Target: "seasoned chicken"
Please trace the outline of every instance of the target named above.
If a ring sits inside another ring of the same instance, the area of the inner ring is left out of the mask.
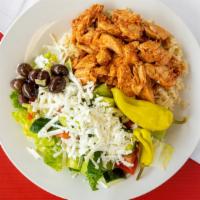
[[[92,54],[93,52],[93,48],[92,50],[89,46],[85,45],[77,44],[76,46],[78,49],[83,51],[89,54]]]
[[[128,96],[134,96],[135,94],[132,89],[133,79],[133,75],[132,75],[130,67],[126,64],[125,64],[122,62],[120,62],[117,71],[117,87],[121,90]]]
[[[95,4],[81,14],[78,18],[74,19],[72,23],[72,40],[74,44],[78,41],[80,41],[84,33],[88,32],[88,28],[93,24],[101,13],[102,13],[104,6],[99,4]]]
[[[127,22],[129,24],[135,23],[136,24],[140,24],[142,21],[141,17],[139,17],[141,16],[133,12],[128,9],[115,9],[117,10],[113,10],[111,14],[112,14],[112,21],[117,23],[118,22]]]
[[[140,44],[140,42],[138,41],[134,41],[129,43],[135,50],[138,49],[138,48]]]
[[[112,22],[107,16],[102,14],[103,15],[99,15],[98,19],[98,23],[97,25],[98,29],[105,31],[105,32],[114,36],[120,36],[121,32],[119,28],[120,27],[118,27],[113,23]]]
[[[142,21],[141,17],[138,15],[134,13],[127,9],[123,10],[114,10],[112,13],[112,20],[120,29],[122,33],[122,37],[127,39],[130,41],[136,40],[140,40],[142,36],[143,32],[143,28],[141,23]]]
[[[153,23],[147,22],[145,22],[144,25],[144,27],[146,35],[150,37],[150,38],[157,39],[165,40],[170,37],[170,33],[166,31],[166,30],[159,26]]]
[[[109,65],[109,70],[108,77],[106,81],[107,84],[110,85],[116,86],[117,82],[117,69],[119,65],[119,64],[121,61],[121,57],[115,56],[112,60]]]
[[[123,44],[121,40],[117,38],[114,37],[114,36],[107,34],[102,34],[100,37],[99,41],[98,41],[101,48],[107,48],[113,51],[118,55],[122,55],[123,53],[123,49],[122,51],[123,45]]]
[[[88,32],[83,35],[82,36],[77,44],[76,44],[78,48],[80,48],[90,54],[94,54],[98,52],[100,48],[98,47],[100,47],[99,43],[99,39],[102,33],[102,31],[98,30],[90,29]]]
[[[160,65],[159,66],[146,63],[145,66],[146,72],[149,77],[157,82],[157,83],[166,88],[169,88],[175,85],[176,83],[177,78],[180,74],[180,69],[177,67],[172,67],[168,66]]]
[[[115,77],[117,76],[117,66],[113,63],[111,63],[110,68],[109,75],[108,73],[109,76],[114,78]]]
[[[137,55],[136,49],[134,45],[135,44],[130,43],[128,44],[123,46],[124,59],[127,64],[134,64],[139,61],[139,59]]]
[[[93,76],[99,78],[97,77],[107,76],[109,71],[108,67],[106,66],[99,66],[101,67],[96,67],[92,69],[92,72]]]
[[[83,85],[87,84],[88,81],[93,81],[95,84],[96,80],[96,77],[92,75],[94,74],[91,73],[91,69],[87,68],[81,68],[75,71],[75,76],[80,80]]]
[[[127,64],[123,62],[124,63],[119,63],[118,69],[117,72],[117,81],[118,79],[117,87],[123,91],[127,96],[130,96],[139,95],[141,91],[146,83],[146,76],[145,69],[143,65],[143,64],[138,63],[137,65],[133,66],[133,70],[131,71],[131,69]],[[133,74],[132,72],[133,71]]]
[[[150,41],[145,42],[141,44],[140,44],[138,48],[140,52],[139,55],[141,59],[145,62],[152,63],[156,62],[157,64],[164,65],[168,64],[172,56],[169,52],[164,49],[159,42],[157,42],[149,40]]]
[[[87,55],[81,59],[79,61],[74,67],[75,71],[76,70],[81,68],[90,69],[96,66],[97,62],[96,61],[96,56],[91,54],[92,55]]]
[[[98,64],[103,65],[107,65],[110,61],[112,59],[110,51],[107,49],[99,49],[101,50],[97,53],[96,57]]]
[[[103,12],[103,5],[95,4],[73,21],[72,26],[72,41],[77,49],[77,55],[72,58],[73,68],[76,77],[80,79],[83,85],[92,80],[95,83],[105,83],[112,87],[117,87],[128,96],[137,96],[137,98],[153,102],[155,102],[154,92],[156,94],[154,84],[167,90],[176,84],[177,78],[184,74],[187,68],[185,64],[182,60],[182,57],[176,49],[180,50],[171,34],[161,27],[151,22],[149,22],[143,19],[137,14],[127,9],[121,10],[116,9],[112,11],[110,16]]]
[[[139,96],[141,99],[149,101],[153,103],[155,102],[154,92],[152,86],[151,81],[148,77],[147,80],[147,81],[140,93]]]
[[[142,63],[139,63],[133,66],[133,78],[132,89],[135,94],[135,95],[139,95],[144,86],[145,86],[146,82],[146,74],[144,66]]]
[[[90,46],[91,42],[92,43],[95,32],[95,31],[92,27],[88,32],[82,35],[82,37],[80,37],[79,43],[82,44]]]

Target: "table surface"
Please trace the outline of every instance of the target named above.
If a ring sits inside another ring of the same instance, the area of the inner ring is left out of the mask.
[[[178,173],[165,183],[161,186],[153,191],[141,197],[134,199],[137,200],[161,200],[159,199],[166,200],[199,200],[200,198],[200,165],[195,162],[191,160],[190,159]],[[4,200],[8,200],[13,199],[13,195],[15,200],[59,200],[60,198],[54,196],[44,191],[32,183],[21,174],[13,165],[9,160],[1,148],[0,149],[0,162],[1,160],[0,169],[0,195],[1,195],[0,199]]]

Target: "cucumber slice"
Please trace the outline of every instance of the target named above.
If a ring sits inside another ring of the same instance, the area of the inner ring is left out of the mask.
[[[102,101],[108,103],[110,105],[108,106],[114,107],[115,106],[115,102],[113,98],[105,97],[103,97]]]
[[[108,97],[112,98],[113,96],[111,91],[106,84],[103,84],[99,85],[99,86],[95,88],[94,93],[96,95],[107,97]]]
[[[80,158],[76,158],[75,160],[71,159],[67,159],[67,163],[66,166],[71,169],[76,171],[80,171],[83,163],[83,158],[82,157]]]

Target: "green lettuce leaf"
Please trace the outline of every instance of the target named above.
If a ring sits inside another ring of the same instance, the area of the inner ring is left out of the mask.
[[[54,156],[56,152],[60,152],[61,150],[61,146],[56,144],[59,142],[59,139],[55,137],[51,137],[53,138],[36,138],[35,140],[35,144],[36,150],[40,155],[43,159],[44,162],[51,167],[57,171],[58,171],[62,170],[63,166],[63,161],[62,163],[63,156],[62,152],[59,156],[56,157]]]
[[[12,113],[12,114],[14,118],[21,126],[25,135],[28,137],[32,138],[34,141],[36,151],[38,152],[43,159],[46,164],[58,171],[62,169],[63,168],[63,164],[62,160],[63,156],[62,153],[58,156],[56,157],[54,156],[56,152],[60,152],[61,150],[61,146],[56,144],[58,143],[60,139],[55,137],[49,138],[40,138],[34,133],[30,130],[30,128],[33,122],[33,120],[29,120],[28,117],[28,112],[24,109],[18,109],[18,110]]]
[[[166,169],[168,166],[174,152],[174,148],[170,145],[169,144],[165,144],[163,149],[162,150],[162,151],[160,155],[160,161],[164,169]]]
[[[24,134],[28,137],[30,137],[34,139],[38,136],[35,134],[31,131],[30,132],[30,127],[32,123],[32,122],[33,121],[28,119],[28,114],[27,110],[23,109],[19,109],[15,111],[12,114],[13,118],[19,123],[23,130]]]
[[[153,140],[154,154],[154,160],[152,164],[153,166],[158,167],[163,167],[161,168],[166,169],[172,157],[174,152],[174,148],[170,145],[164,142],[154,138]]]
[[[17,109],[24,109],[21,104],[20,104],[18,99],[19,95],[20,94],[16,91],[12,91],[12,94],[11,92],[10,97],[13,107]]]
[[[104,172],[102,162],[99,163],[98,168],[97,169],[91,160],[90,160],[88,164],[87,169],[86,176],[89,182],[91,189],[94,191],[98,189],[97,187],[99,179],[102,177]],[[101,152],[96,152],[95,151],[93,160],[96,162],[100,156],[101,154]]]

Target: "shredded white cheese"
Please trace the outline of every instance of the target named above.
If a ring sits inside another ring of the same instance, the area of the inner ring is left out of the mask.
[[[71,71],[69,75],[70,82],[67,84],[64,92],[57,94],[50,93],[47,88],[40,87],[38,97],[36,101],[32,103],[33,112],[37,112],[38,116],[42,116],[51,119],[38,133],[38,137],[50,137],[62,133],[69,133],[69,139],[61,139],[61,143],[62,151],[55,153],[55,157],[63,153],[64,157],[63,162],[65,162],[66,157],[74,159],[78,157],[84,156],[85,160],[91,159],[95,166],[98,166],[99,159],[96,163],[92,158],[95,151],[102,151],[101,157],[105,167],[108,162],[116,163],[120,162],[129,167],[133,165],[125,161],[123,156],[133,152],[127,148],[132,142],[132,133],[130,133],[124,128],[123,123],[127,121],[127,119],[117,108],[111,107],[103,101],[102,97],[96,98],[93,97],[94,83],[90,81],[87,85],[82,86],[79,80],[75,77]],[[46,50],[57,56],[58,62],[61,64],[65,64],[66,60],[71,56],[76,56],[77,50],[71,42],[71,34],[66,32],[60,40],[57,40],[55,36],[51,35],[54,44],[50,46],[49,45],[45,46]],[[50,62],[42,54],[35,59],[36,67],[43,68]],[[57,123],[60,118],[64,119],[66,126],[63,126]]]
[[[38,68],[43,69],[45,68],[46,64],[50,63],[49,62],[49,60],[42,55],[38,56],[37,56],[34,61]]]
[[[93,94],[94,84],[91,82],[82,87],[80,83],[71,72],[69,77],[71,81],[67,85],[63,93],[55,94],[49,92],[47,88],[40,87],[38,97],[36,101],[32,103],[33,111],[41,114],[45,117],[51,119],[40,131],[37,136],[41,137],[49,137],[60,133],[67,132],[69,133],[70,138],[66,139],[62,139],[63,152],[66,152],[68,157],[74,159],[78,157],[85,156],[86,160],[92,159],[94,152],[98,151],[102,151],[101,157],[104,165],[111,161],[115,163],[121,162],[127,166],[132,166],[132,164],[128,163],[124,160],[123,155],[127,155],[133,151],[127,150],[126,147],[131,144],[132,133],[130,133],[125,129],[120,121],[123,115],[117,108],[111,107],[106,103],[102,101],[101,97],[93,99]],[[56,124],[60,117],[64,118],[65,122],[67,125],[66,127]],[[50,127],[58,128],[55,130],[49,131]]]

